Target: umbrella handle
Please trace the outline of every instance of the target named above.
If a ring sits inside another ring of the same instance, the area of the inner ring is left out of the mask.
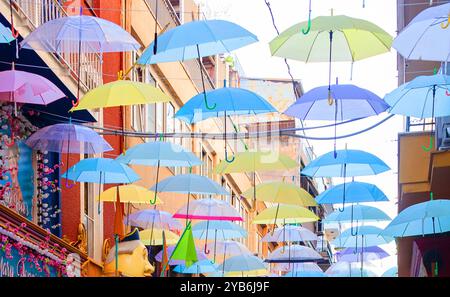
[[[231,156],[233,157],[230,159],[228,159],[228,154],[226,149],[225,151],[225,160],[227,163],[231,163],[235,160],[235,156]]]
[[[204,249],[204,253],[208,255],[209,253],[210,255],[210,251],[211,250],[207,249],[207,244],[205,241]]]
[[[153,200],[150,201],[151,206],[152,205],[155,205],[157,200],[157,194],[155,190],[155,194]]]
[[[69,189],[73,188],[76,184],[77,183],[70,184],[68,183],[68,179],[66,178],[65,186],[68,190]]]
[[[216,108],[217,104],[215,102],[213,106],[209,106],[208,104],[206,92],[203,92],[205,105],[208,110],[214,110]]]
[[[449,12],[447,22],[445,25],[443,21],[440,25],[442,29],[447,29],[449,27],[450,21],[450,14]]]
[[[450,96],[450,92],[446,89],[446,93],[445,91],[446,96]]]
[[[365,0],[363,0],[362,4],[362,8],[365,8]]]
[[[433,146],[433,139],[431,135],[430,138],[429,146],[427,147],[423,145],[421,146],[424,151],[428,152],[432,150]]]
[[[79,105],[79,101],[77,98],[76,102],[73,100],[71,101],[72,105],[72,107],[77,107]]]
[[[310,32],[311,26],[311,0],[309,2],[309,10],[308,25],[305,31],[304,27],[303,29],[302,27],[302,32],[305,36],[306,35]]]
[[[12,131],[11,137],[9,141],[5,140],[4,142],[7,147],[11,147],[15,145],[14,135]]]

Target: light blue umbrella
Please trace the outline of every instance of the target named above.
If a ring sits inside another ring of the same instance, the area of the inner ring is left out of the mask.
[[[155,36],[155,41],[146,49],[137,62],[139,64],[152,64],[165,62],[182,61],[197,58],[200,65],[202,65],[201,57],[209,56],[228,52],[258,41],[257,37],[245,29],[234,23],[223,20],[206,20],[189,22],[171,29],[159,36]],[[203,98],[205,102],[205,106],[210,110],[215,109],[216,105],[210,107],[206,97],[203,71],[203,67],[200,67],[203,90]]]
[[[381,276],[382,277],[398,277],[398,267],[396,266],[393,267],[385,271]]]
[[[2,24],[0,24],[0,43],[9,43],[15,39],[12,34],[11,29],[6,27]]]
[[[368,183],[362,182],[358,182],[354,181],[349,183],[336,185],[328,189],[317,196],[315,198],[318,204],[332,204],[343,203],[344,191],[345,189],[345,198],[347,202],[351,203],[366,202],[389,201],[387,197],[376,185]]]
[[[222,271],[223,276],[227,272],[240,272],[258,270],[266,269],[266,264],[259,258],[253,255],[249,254],[245,254],[243,255],[239,255],[228,258],[227,261],[218,266],[218,271]]]
[[[210,260],[201,260],[192,264],[191,266],[187,267],[184,265],[180,265],[176,266],[173,270],[175,272],[186,274],[195,274],[212,273],[217,272],[217,266],[213,264]]]
[[[401,237],[443,233],[450,231],[450,200],[439,199],[415,204],[405,209],[398,214],[380,234],[384,236]]]
[[[283,276],[286,277],[327,277],[327,276],[324,272],[314,271],[290,271]]]
[[[336,247],[355,248],[357,249],[359,245],[361,249],[361,253],[363,253],[365,247],[372,247],[389,243],[394,239],[392,237],[384,236],[384,237],[379,234],[384,230],[380,228],[373,226],[358,226],[358,235],[352,235],[351,228],[345,230],[337,237],[332,242]]]
[[[357,264],[359,263],[351,262],[340,261],[333,264],[326,270],[325,274],[329,277],[378,277],[378,274],[374,271],[376,271],[376,267],[367,263],[363,269]]]
[[[140,179],[140,177],[129,167],[116,161],[117,160],[106,158],[90,158],[88,159],[83,159],[67,170],[68,171],[61,176],[64,178],[78,182],[83,182],[103,184],[132,183]],[[99,198],[98,207],[98,213],[100,213],[100,200]],[[101,193],[101,187],[99,187],[99,196]]]
[[[347,222],[351,222],[354,220],[361,222],[369,222],[390,221],[391,219],[387,214],[378,208],[370,206],[355,204],[357,205],[346,206],[342,212],[338,211],[335,211],[325,217],[322,221],[324,223]]]
[[[175,115],[175,117],[185,121],[186,123],[191,124],[202,121],[209,118],[224,116],[225,154],[225,159],[231,163],[234,159],[229,160],[227,154],[226,136],[227,132],[227,116],[236,115],[251,115],[274,112],[278,112],[272,105],[259,95],[251,91],[238,88],[225,87],[219,89],[213,90],[205,93],[205,95],[201,94],[196,95],[186,102]],[[210,109],[205,103],[204,96],[206,96],[215,107],[214,109]]]
[[[159,170],[161,166],[180,167],[189,167],[201,165],[202,161],[192,153],[188,151],[181,146],[170,142],[156,141],[152,142],[149,142],[136,145],[127,150],[124,154],[119,155],[116,159],[118,161],[125,164],[151,166],[157,166],[155,189],[154,188],[155,195],[153,199],[150,203],[155,204],[157,195],[159,179]]]

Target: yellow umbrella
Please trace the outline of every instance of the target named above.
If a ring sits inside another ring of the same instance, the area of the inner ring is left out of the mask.
[[[147,229],[139,232],[140,239],[143,244],[148,246],[149,245],[154,246],[163,245],[163,242],[162,229]],[[166,245],[176,245],[180,238],[181,237],[176,234],[168,230],[164,230],[165,236]]]
[[[137,104],[149,104],[161,102],[167,102],[171,100],[171,98],[165,94],[159,89],[146,83],[124,80],[118,80],[100,86],[91,90],[80,100],[78,105],[73,107],[70,111],[110,107],[121,106],[127,106]]]
[[[311,195],[305,190],[296,185],[291,183],[277,182],[270,182],[268,183],[264,183],[256,186],[256,196],[258,200],[275,203],[289,204],[301,206],[317,206],[317,203]],[[242,196],[247,197],[252,197],[255,191],[254,186],[243,193]]]
[[[253,224],[283,224],[300,223],[313,222],[319,220],[319,217],[315,215],[312,211],[304,207],[291,205],[279,205],[278,206],[265,209],[254,218]]]
[[[132,185],[124,185],[110,188],[102,192],[96,199],[105,202],[116,202],[117,189],[119,190],[120,202],[125,203],[143,203],[150,204],[150,201],[155,197],[155,193],[141,186],[130,184]],[[162,204],[162,202],[157,196],[156,204]]]

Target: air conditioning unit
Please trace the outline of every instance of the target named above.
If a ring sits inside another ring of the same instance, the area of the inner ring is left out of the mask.
[[[450,150],[450,125],[448,128],[447,126],[444,130],[442,141],[442,142],[439,148],[440,151]]]

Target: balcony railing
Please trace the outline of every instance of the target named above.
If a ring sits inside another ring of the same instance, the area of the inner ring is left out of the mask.
[[[68,69],[71,76],[75,79],[80,79],[80,86],[86,91],[96,87],[102,84],[102,58],[100,54],[94,53],[86,53],[87,49],[82,46],[81,50],[82,54],[78,55],[78,49],[71,48],[63,42],[60,47],[65,51],[51,52],[62,65]],[[54,19],[64,17],[68,15],[60,3],[54,0],[13,0],[13,2],[17,8],[19,15],[26,18],[28,26],[32,31],[44,23]],[[80,64],[80,77],[78,77],[78,68]],[[9,0],[4,1],[9,3]]]

